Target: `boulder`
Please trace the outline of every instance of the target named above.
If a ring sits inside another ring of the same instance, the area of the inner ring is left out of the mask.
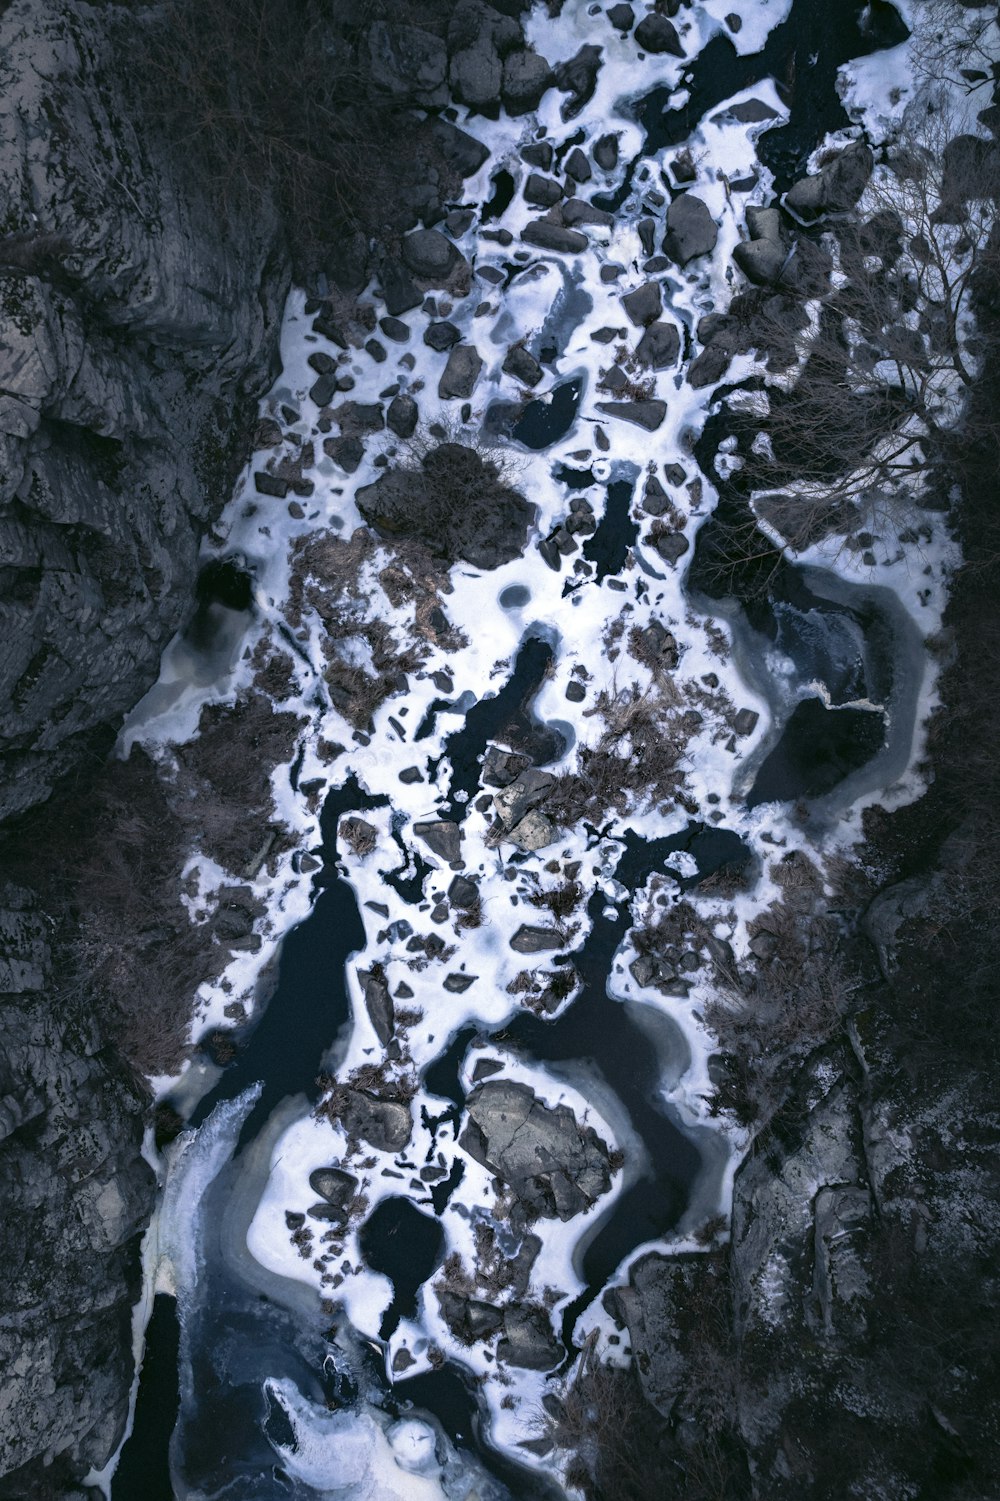
[[[619,154],[618,139],[617,135],[607,134],[598,139],[593,148],[594,159],[599,167],[604,171],[609,172],[614,170],[618,163]]]
[[[649,281],[622,297],[622,303],[631,322],[638,327],[643,327],[654,322],[659,318],[662,310],[661,290],[658,282]]]
[[[524,198],[530,204],[537,207],[549,208],[559,202],[563,195],[562,187],[556,181],[533,172],[528,177],[524,187]]]
[[[445,287],[463,267],[468,272],[468,266],[458,249],[443,233],[434,229],[418,229],[405,236],[402,241],[402,255],[404,263],[416,278],[430,286]]]
[[[490,1079],[475,1089],[466,1101],[467,1119],[459,1143],[469,1155],[495,1173],[510,1188],[528,1215],[568,1220],[588,1208],[611,1188],[608,1146],[590,1126],[581,1127],[568,1106],[546,1107],[527,1084]]]
[[[446,320],[430,323],[424,333],[424,342],[433,349],[442,353],[461,341],[461,333],[457,326]]]
[[[516,779],[495,794],[493,799],[497,812],[507,826],[511,827],[521,819],[528,810],[536,807],[543,802],[555,784],[556,778],[551,774],[532,767],[521,773]]]
[[[742,241],[734,247],[733,258],[738,267],[750,281],[759,286],[774,285],[781,279],[788,260],[788,252],[780,242],[764,238],[750,241]]]
[[[676,564],[682,556],[688,552],[690,544],[683,532],[674,531],[665,533],[656,538],[654,545],[656,552],[665,560],[672,564]]]
[[[567,121],[576,116],[593,95],[601,62],[602,48],[592,44],[584,44],[572,58],[558,65],[555,70],[555,82],[559,90],[570,96],[561,106],[560,112],[562,120]]]
[[[544,249],[562,253],[579,253],[587,249],[588,242],[586,236],[579,232],[547,219],[539,219],[530,222],[521,233],[521,238],[525,243],[534,245]]]
[[[417,822],[413,824],[413,833],[420,839],[441,859],[449,864],[455,864],[461,861],[461,849],[462,831],[458,823],[448,820]]]
[[[497,1347],[497,1360],[519,1368],[542,1371],[551,1369],[562,1357],[563,1347],[553,1334],[550,1318],[545,1309],[537,1305],[516,1304],[506,1307],[503,1316],[504,1334]]]
[[[633,7],[627,3],[617,3],[609,7],[606,14],[612,26],[623,34],[627,34],[631,29],[635,19]]]
[[[525,386],[533,387],[538,384],[542,377],[542,369],[538,362],[520,343],[510,348],[501,368]]]
[[[557,835],[555,827],[549,818],[536,809],[528,812],[508,833],[509,840],[519,848],[527,852],[532,852],[546,847],[555,842]]]
[[[556,929],[522,924],[510,939],[510,946],[516,953],[533,954],[562,949],[566,943],[565,936]]]
[[[684,57],[684,50],[675,27],[669,19],[655,12],[650,12],[640,22],[633,33],[634,39],[641,49],[652,54],[669,54],[679,57]]]
[[[451,1331],[462,1343],[471,1344],[488,1338],[502,1327],[504,1322],[504,1312],[493,1304],[479,1299],[466,1297],[442,1288],[434,1288],[442,1316]]]
[[[402,1101],[378,1098],[365,1090],[344,1090],[344,1102],[341,1109],[341,1122],[348,1135],[360,1138],[380,1151],[394,1153],[403,1150],[409,1142],[412,1131],[412,1118],[409,1106]]]
[[[484,363],[477,350],[471,345],[458,344],[451,349],[445,369],[439,381],[438,394],[442,399],[466,399],[470,397],[479,378]]]
[[[578,147],[574,147],[569,154],[564,163],[564,174],[580,185],[590,180],[592,175],[592,169],[585,153]]]
[[[574,227],[580,224],[591,224],[610,228],[614,222],[614,216],[581,198],[573,197],[563,202],[560,209],[560,216],[564,225]]]
[[[784,200],[785,207],[804,223],[809,223],[828,213],[843,213],[856,205],[871,176],[874,160],[871,149],[864,142],[854,142],[816,175],[798,180],[786,194]]]
[[[500,105],[503,74],[501,59],[490,37],[482,34],[475,44],[452,54],[449,69],[449,76],[453,94],[456,99],[474,109],[494,109]]]
[[[387,984],[384,977],[368,971],[359,973],[359,977],[362,981],[365,1007],[379,1042],[386,1047],[394,1034],[395,1026],[394,1004]]]
[[[447,76],[447,54],[444,42],[433,34],[418,27],[378,21],[374,21],[367,30],[367,46],[370,75],[376,90],[381,90],[400,102],[412,102],[426,108],[439,108],[448,102]]]
[[[474,175],[489,157],[489,148],[478,140],[441,117],[436,117],[430,123],[434,142],[449,166],[462,178]]]
[[[661,370],[673,366],[677,361],[680,350],[680,339],[678,330],[675,325],[657,321],[650,324],[646,329],[636,349],[636,357],[640,363],[654,370]]]
[[[405,440],[412,436],[418,424],[419,412],[416,401],[408,395],[399,394],[391,400],[386,416],[386,425],[397,436]]]
[[[637,425],[650,432],[655,430],[662,424],[668,407],[663,400],[652,400],[597,403],[597,409],[606,415]]]
[[[331,1204],[343,1209],[359,1188],[358,1179],[350,1173],[336,1166],[316,1168],[309,1176],[309,1184],[312,1191]]]
[[[546,59],[533,51],[519,50],[510,54],[504,62],[502,80],[502,101],[509,115],[518,116],[531,112],[536,109],[546,91],[552,86],[554,79],[553,71]]]
[[[671,202],[666,214],[666,232],[663,244],[664,251],[677,264],[682,267],[692,260],[713,250],[718,237],[718,228],[706,204],[689,191],[681,194]]]

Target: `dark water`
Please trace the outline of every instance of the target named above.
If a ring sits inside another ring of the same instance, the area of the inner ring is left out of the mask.
[[[132,1434],[123,1448],[112,1486],[112,1501],[173,1501],[173,1488],[170,1482],[168,1459],[169,1446],[180,1404],[178,1373],[179,1330],[174,1299],[163,1294],[155,1296],[152,1314],[146,1332],[146,1345]]]
[[[595,532],[587,538],[583,550],[584,557],[596,565],[596,582],[600,583],[605,577],[617,575],[625,565],[628,550],[638,538],[639,526],[630,518],[630,506],[634,488],[634,480],[620,479],[611,482],[607,488],[607,500],[604,512]]]
[[[432,1274],[441,1260],[444,1246],[444,1233],[438,1220],[419,1211],[409,1199],[393,1196],[381,1201],[359,1229],[359,1245],[368,1267],[389,1277],[394,1286],[394,1298],[384,1314],[379,1337],[389,1341],[401,1319],[415,1316],[418,1290]]]
[[[532,399],[524,406],[520,416],[513,426],[511,436],[530,450],[540,451],[559,441],[570,429],[575,421],[583,387],[582,376],[562,383],[554,388],[549,397]]]
[[[882,713],[849,708],[828,708],[819,699],[809,698],[798,704],[786,724],[780,740],[761,765],[747,799],[747,806],[752,808],[762,803],[814,798],[832,790],[850,774],[864,766],[882,749],[885,739],[886,722]]]

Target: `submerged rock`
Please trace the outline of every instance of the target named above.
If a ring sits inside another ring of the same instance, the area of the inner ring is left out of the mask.
[[[507,1183],[529,1215],[567,1220],[586,1209],[611,1187],[608,1147],[590,1126],[581,1127],[569,1107],[548,1108],[527,1085],[515,1082],[489,1081],[475,1089],[467,1101],[468,1118],[460,1140],[463,1149]]]

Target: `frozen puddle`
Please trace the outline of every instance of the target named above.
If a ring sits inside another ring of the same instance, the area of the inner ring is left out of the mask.
[[[530,18],[531,39],[555,65],[599,33],[604,58],[591,100],[567,123],[552,89],[534,116],[459,121],[491,154],[466,187],[450,239],[469,270],[389,322],[377,284],[351,310],[290,298],[282,342],[283,373],[261,411],[265,441],[216,529],[205,563],[252,579],[252,601],[232,601],[225,572],[196,624],[167,651],[162,676],[125,731],[169,762],[170,747],[196,734],[201,706],[250,693],[263,645],[288,664],[274,703],[303,720],[294,764],[273,774],[289,848],[249,881],[269,911],[261,945],[200,994],[196,1035],[230,1025],[234,998],[258,1015],[288,930],[276,995],[227,1074],[202,1064],[162,1089],[197,1130],[169,1149],[160,1284],[179,1296],[183,1401],[172,1461],[178,1495],[270,1495],[276,1465],[300,1495],[405,1498],[557,1494],[552,1464],[532,1450],[542,1396],[589,1336],[607,1359],[629,1355],[599,1296],[642,1249],[689,1250],[727,1203],[743,1140],[712,1115],[711,1039],[701,1015],[718,969],[747,959],[752,917],[781,895],[774,864],[802,849],[817,863],[853,839],[865,800],[907,796],[931,691],[922,643],[941,617],[944,558],[929,552],[919,581],[899,561],[878,573],[830,543],[802,556],[822,608],[786,602],[765,639],[730,604],[688,597],[684,575],[717,491],[693,455],[717,390],[685,380],[700,319],[727,306],[747,206],[769,202],[773,180],[756,144],[789,113],[766,78],[692,121],[683,182],[705,207],[684,253],[661,254],[680,141],[657,145],[629,105],[657,90],[678,112],[690,98],[689,65],[720,31],[726,2],[682,13],[683,57],[645,55],[581,3]],[[499,473],[493,534],[450,565],[434,552],[442,536],[365,528],[362,510],[385,517],[395,473],[419,495],[442,444],[475,448]],[[790,727],[806,703],[879,721],[866,764],[795,784]],[[789,7],[748,6],[736,52],[752,59]],[[545,210],[523,196],[532,173],[558,185],[563,235],[537,229]],[[204,903],[229,878],[194,852],[191,869]],[[860,620],[866,603],[890,624],[877,662]],[[569,137],[590,176],[567,178]],[[755,369],[741,354],[724,377],[732,384]],[[789,804],[814,799],[811,821]]]

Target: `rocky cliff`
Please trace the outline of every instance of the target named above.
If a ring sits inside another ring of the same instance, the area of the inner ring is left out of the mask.
[[[155,678],[162,647],[177,627],[190,596],[199,536],[226,500],[249,406],[275,373],[278,327],[289,278],[278,217],[266,199],[231,190],[224,205],[177,158],[127,93],[121,18],[117,8],[58,0],[17,0],[0,17],[0,626],[6,648],[0,660],[0,820],[40,801],[100,726],[115,725]]]

